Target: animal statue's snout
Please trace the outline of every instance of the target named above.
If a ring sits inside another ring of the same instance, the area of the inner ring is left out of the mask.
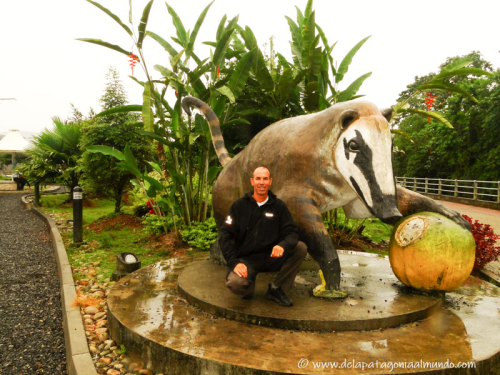
[[[393,225],[399,221],[403,216],[402,215],[398,210],[394,208],[383,212],[381,217],[378,218],[384,223]]]

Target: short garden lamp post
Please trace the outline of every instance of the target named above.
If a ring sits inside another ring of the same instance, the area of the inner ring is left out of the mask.
[[[137,270],[141,268],[141,260],[134,254],[129,252],[127,253],[121,253],[117,255],[116,268],[111,277],[111,281],[117,281],[128,274]]]
[[[83,240],[83,192],[80,186],[76,186],[73,190],[73,244],[81,244]]]

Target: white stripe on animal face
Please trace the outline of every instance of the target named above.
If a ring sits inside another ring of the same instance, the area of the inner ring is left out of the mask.
[[[335,151],[336,164],[338,169],[345,179],[358,194],[364,200],[368,206],[373,208],[377,201],[381,200],[384,195],[395,195],[395,189],[392,171],[391,146],[391,138],[387,126],[381,131],[380,127],[362,123],[351,125],[340,137],[337,143]]]

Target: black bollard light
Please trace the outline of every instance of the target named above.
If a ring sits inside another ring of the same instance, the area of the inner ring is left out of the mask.
[[[82,243],[83,225],[83,192],[80,186],[76,186],[73,191],[73,243],[78,244]]]
[[[34,185],[35,191],[34,190],[35,197],[35,206],[40,206],[40,185],[38,180],[35,181],[35,187]]]

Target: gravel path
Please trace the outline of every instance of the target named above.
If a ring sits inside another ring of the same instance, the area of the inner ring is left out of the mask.
[[[66,374],[66,363],[59,283],[56,264],[50,238],[45,224],[35,215],[27,211],[21,203],[21,194],[0,194],[0,375],[55,374]]]

